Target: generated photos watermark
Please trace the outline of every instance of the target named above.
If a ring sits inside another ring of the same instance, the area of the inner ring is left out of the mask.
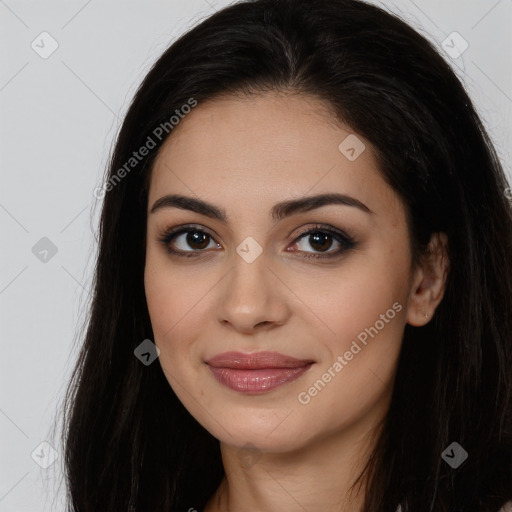
[[[369,336],[373,339],[396,315],[396,313],[400,312],[403,308],[399,302],[395,302],[385,313],[380,315],[380,319],[376,321],[374,325],[361,331],[357,337],[357,341],[353,340],[349,350],[345,351],[344,354],[338,356],[336,360],[316,382],[305,391],[298,393],[298,400],[301,404],[306,405],[310,403],[311,399],[324,389],[329,382],[347,366],[354,356],[360,353],[363,347],[367,345]]]
[[[95,199],[103,199],[107,193],[111,190],[133,169],[149,154],[150,150],[155,148],[158,142],[161,142],[165,136],[169,134],[170,132],[198,103],[194,98],[190,98],[180,108],[175,110],[175,115],[170,116],[169,120],[161,123],[157,126],[147,138],[145,142],[137,151],[133,151],[132,156],[119,168],[115,174],[110,177],[106,184],[101,187],[96,187],[93,192]]]

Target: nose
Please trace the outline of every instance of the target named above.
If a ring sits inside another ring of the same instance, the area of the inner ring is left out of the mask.
[[[250,264],[236,255],[234,265],[224,280],[221,296],[219,302],[218,317],[220,322],[242,333],[252,333],[262,330],[269,330],[285,323],[290,314],[287,298],[290,292],[276,274],[269,266],[263,254]]]

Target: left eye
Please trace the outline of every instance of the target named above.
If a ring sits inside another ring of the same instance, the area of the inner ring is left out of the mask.
[[[170,254],[185,257],[192,257],[199,256],[204,250],[213,247],[221,247],[218,243],[214,242],[213,237],[208,233],[201,229],[189,227],[186,227],[175,230],[171,230],[164,233],[158,240],[164,245]],[[303,232],[294,240],[293,245],[299,246],[305,240],[313,250],[318,252],[305,255],[306,258],[321,258],[332,257],[341,253],[355,246],[354,240],[348,235],[342,232],[338,232],[326,227],[317,227]],[[338,249],[331,251],[327,250],[332,247],[333,240],[340,245]],[[183,246],[178,248],[172,247],[185,235],[181,242]],[[186,244],[193,249],[194,250],[187,250]],[[303,247],[299,252],[306,252]]]
[[[299,242],[297,242],[297,246],[302,242],[307,241],[310,247],[320,252],[325,252],[332,247],[333,239],[341,246],[341,242],[334,237],[335,236],[328,232],[320,231],[311,232],[311,231],[298,237]]]
[[[327,258],[339,256],[346,251],[353,248],[356,244],[354,239],[346,233],[322,226],[318,226],[301,233],[296,240],[306,240],[309,245],[319,252],[303,255],[307,258]],[[332,245],[333,238],[340,248],[332,251],[327,251]],[[293,242],[298,245],[300,242]]]

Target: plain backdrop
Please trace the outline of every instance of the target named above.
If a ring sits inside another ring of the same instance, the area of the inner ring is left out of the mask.
[[[0,280],[1,327],[0,390],[0,512],[63,511],[62,450],[58,443],[60,431],[51,431],[81,340],[80,325],[86,315],[96,248],[96,230],[101,204],[92,193],[100,185],[111,147],[134,91],[156,58],[183,32],[229,2],[208,0],[93,1],[39,2],[0,0],[0,168],[3,176],[0,192],[0,222],[2,229]],[[375,2],[400,15],[439,47],[467,88],[480,113],[510,177],[511,173],[512,49],[512,0],[402,0],[394,2]],[[459,57],[445,53],[442,42],[456,36],[458,48],[468,47]]]

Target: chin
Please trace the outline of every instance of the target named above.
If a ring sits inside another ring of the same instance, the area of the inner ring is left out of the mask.
[[[232,421],[226,424],[205,425],[208,431],[222,443],[242,449],[248,447],[252,447],[260,452],[275,453],[290,452],[301,448],[307,444],[310,436],[304,436],[305,428],[301,428],[299,424],[290,423],[286,420],[278,419],[275,414],[272,414],[272,421],[259,421],[239,423]],[[292,413],[288,419],[292,419],[293,413]],[[292,424],[296,429],[291,429]]]

